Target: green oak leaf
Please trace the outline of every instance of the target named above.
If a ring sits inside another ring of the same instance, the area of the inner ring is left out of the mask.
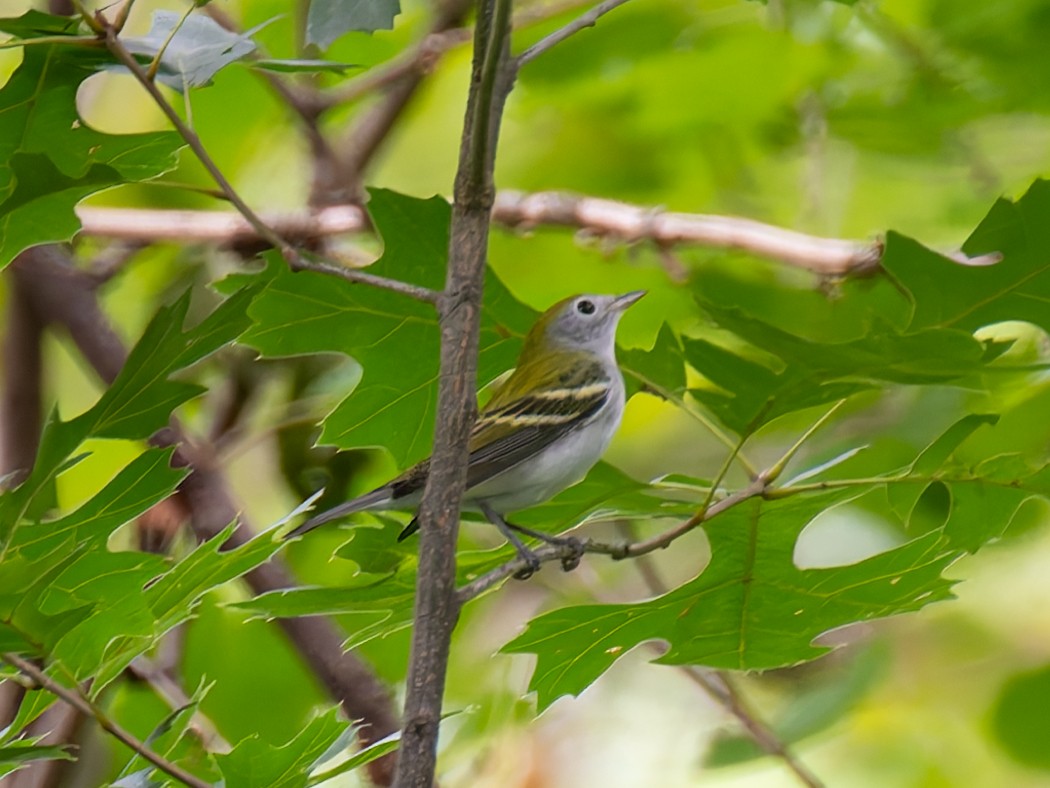
[[[350,724],[339,718],[338,710],[333,708],[315,717],[291,740],[280,746],[276,746],[253,735],[238,742],[231,752],[216,755],[215,759],[223,775],[223,784],[228,788],[254,788],[259,785],[274,788],[303,788],[308,784],[307,771],[346,731]]]
[[[104,134],[89,127],[77,114],[76,93],[81,82],[109,61],[104,49],[70,45],[34,45],[23,47],[23,61],[0,90],[0,266],[5,266],[22,250],[38,244],[70,240],[80,227],[73,208],[83,197],[120,184],[151,179],[174,168],[177,151],[185,144],[176,133],[164,132],[118,135]],[[0,20],[0,29],[18,35],[74,35],[78,31],[65,19],[61,20],[31,11],[21,18]]]
[[[268,561],[284,545],[271,530],[257,535],[236,549],[225,549],[224,546],[235,528],[231,525],[209,540],[201,544],[187,556],[163,572],[158,574],[144,587],[139,586],[139,594],[148,611],[148,630],[133,632],[129,631],[111,639],[102,658],[94,666],[92,672],[95,677],[91,692],[97,694],[111,681],[118,677],[135,657],[152,647],[169,630],[191,618],[202,597],[214,589],[242,576]]]
[[[662,324],[653,347],[649,350],[636,349],[618,350],[618,356],[629,394],[639,391],[645,391],[671,401],[679,400],[685,391],[686,385],[685,366],[680,341],[667,324]]]
[[[4,540],[33,506],[34,500],[63,468],[83,441],[90,437],[145,439],[167,426],[172,409],[203,392],[203,387],[170,380],[172,373],[193,365],[230,343],[248,326],[247,307],[257,291],[253,288],[246,288],[227,300],[197,325],[184,330],[190,297],[189,290],[173,304],[159,310],[132,351],[117,377],[95,405],[83,414],[63,423],[54,413],[44,429],[35,464],[30,474],[15,490],[0,497],[0,540]]]
[[[41,738],[27,738],[13,741],[4,745],[0,746],[0,777],[13,773],[33,762],[52,760],[64,760],[71,761],[75,760],[74,749],[71,745],[46,745],[38,744]]]
[[[432,307],[398,294],[320,274],[279,271],[249,311],[256,324],[241,339],[270,357],[322,352],[340,352],[354,357],[364,369],[360,385],[325,419],[320,442],[345,448],[386,447],[401,468],[426,456],[431,446],[438,377],[439,337],[437,314]],[[439,289],[444,285],[450,208],[442,198],[421,200],[378,189],[372,191],[368,210],[384,242],[384,256],[367,270],[378,275]],[[534,319],[534,312],[516,301],[491,273],[486,281],[486,298],[482,314],[478,379],[486,384],[513,365],[523,337]]]
[[[967,331],[952,328],[928,327],[907,334],[875,317],[866,336],[844,341],[818,340],[787,331],[733,307],[726,307],[697,295],[702,308],[722,327],[749,345],[736,350],[701,338],[682,338],[686,360],[707,379],[709,386],[689,389],[691,394],[708,407],[725,425],[744,435],[779,415],[830,402],[890,383],[917,385],[953,382],[980,369],[1007,349],[1010,342],[980,341]]]
[[[1050,181],[1036,180],[1025,195],[1015,202],[1005,199],[998,200],[964,245],[964,251],[971,255],[999,253],[1003,259],[994,265],[965,266],[939,256],[907,238],[893,233],[887,236],[883,267],[914,299],[914,310],[908,330],[915,331],[931,327],[949,327],[970,332],[987,325],[1010,320],[1027,321],[1050,333],[1050,261],[1044,252],[1050,243]]]
[[[562,695],[580,693],[627,651],[645,641],[664,640],[670,649],[656,661],[666,664],[699,664],[728,669],[766,669],[811,660],[829,649],[812,644],[818,635],[845,624],[903,613],[950,596],[951,583],[940,575],[956,554],[945,549],[939,534],[930,534],[849,566],[800,571],[792,560],[798,535],[812,519],[832,505],[844,503],[858,493],[854,489],[771,500],[753,499],[730,509],[705,524],[712,551],[709,565],[693,580],[663,596],[642,603],[566,607],[534,618],[524,632],[504,647],[507,652],[537,654],[537,664],[530,687],[537,692],[540,709]]]

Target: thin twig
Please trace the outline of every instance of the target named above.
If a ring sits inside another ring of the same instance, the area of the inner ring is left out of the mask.
[[[831,406],[817,421],[813,423],[779,459],[776,463],[765,471],[764,476],[768,483],[772,483],[778,479],[788,464],[802,447],[818,431],[823,427],[846,402],[846,399],[840,399]]]
[[[313,196],[324,196],[323,203],[328,204],[345,201],[355,196],[342,189],[339,182],[339,156],[321,130],[318,117],[329,107],[320,92],[311,86],[295,83],[268,69],[254,69],[254,73],[266,82],[270,88],[298,117],[307,136],[315,163]],[[209,4],[201,11],[225,29],[237,33],[242,32],[232,18],[214,4]],[[249,61],[256,61],[261,58],[260,50],[248,54]],[[288,236],[278,231],[284,237]]]
[[[362,191],[365,171],[389,136],[391,131],[401,118],[423,80],[424,74],[420,69],[409,69],[385,84],[379,99],[364,112],[355,117],[353,124],[344,132],[334,146],[337,150],[339,168],[338,177],[343,190],[353,199]],[[444,0],[435,4],[435,16],[429,31],[430,36],[459,28],[473,3],[469,0]]]
[[[724,671],[706,671],[695,666],[680,666],[683,673],[710,695],[737,720],[756,744],[767,753],[781,760],[806,788],[823,788],[824,783],[801,761],[797,758],[788,746],[750,709],[740,695],[729,674]]]
[[[519,68],[568,38],[586,28],[594,26],[599,18],[628,0],[606,0],[567,25],[547,36],[520,54],[516,59],[516,64]]]
[[[398,293],[422,302],[437,305],[441,298],[441,293],[422,286],[415,285],[372,274],[365,271],[345,267],[319,261],[300,260],[290,264],[294,270],[307,271],[340,277],[354,283],[364,284]]]
[[[639,541],[606,542],[585,538],[574,544],[555,545],[547,543],[532,552],[541,563],[568,558],[579,552],[607,555],[617,560],[636,558],[666,547],[692,530],[722,513],[753,498],[784,497],[805,486],[794,487],[772,490],[771,485],[803,443],[819,429],[842,404],[838,403],[825,414],[769,468],[761,472],[745,487],[713,503],[710,493],[696,513],[684,521],[655,536]],[[457,590],[457,596],[461,605],[487,591],[526,566],[524,560],[519,557],[491,570]]]
[[[195,8],[195,4],[187,6],[179,21],[172,28],[161,44],[151,61],[145,73],[148,79],[152,82],[155,80],[165,53],[174,38],[182,28]],[[119,32],[122,26],[120,26],[119,21],[113,25],[115,31]]]
[[[170,776],[193,788],[211,788],[211,784],[199,778],[168,760],[144,744],[108,716],[102,709],[79,692],[68,688],[56,682],[41,669],[29,661],[13,653],[3,653],[0,658],[30,678],[40,686],[80,712],[95,719],[101,727],[139,755]]]
[[[320,98],[326,108],[355,101],[371,93],[384,88],[410,74],[424,74],[431,71],[441,56],[454,47],[470,41],[472,32],[467,28],[454,27],[448,29],[429,32],[414,45],[383,64],[374,67],[359,76],[346,81],[323,92]]]
[[[156,695],[173,711],[178,711],[189,706],[193,701],[178,682],[146,657],[141,656],[134,658],[127,670],[139,680],[147,683]],[[205,750],[212,752],[227,753],[231,751],[231,746],[218,730],[214,723],[199,710],[195,709],[191,718],[189,728],[200,741]]]
[[[752,498],[764,495],[765,484],[761,476],[745,488],[712,504],[681,524],[649,540],[638,542],[625,541],[607,542],[587,538],[579,540],[576,545],[559,545],[547,544],[532,549],[533,555],[542,563],[568,558],[579,552],[609,556],[617,560],[632,558],[664,548],[700,524],[712,519],[723,512]],[[493,588],[527,566],[523,558],[517,557],[493,569],[458,589],[457,596],[461,605]]]
[[[117,59],[128,68],[157,104],[211,175],[224,194],[261,238],[279,250],[282,255],[292,268],[303,270],[318,270],[319,264],[306,261],[291,244],[262,220],[242,199],[212,159],[198,136],[182,119],[119,39],[113,27],[106,27],[107,46]],[[398,292],[429,303],[437,303],[437,294],[423,288],[361,272],[354,273],[336,266],[324,265],[325,273],[340,275],[349,280]]]

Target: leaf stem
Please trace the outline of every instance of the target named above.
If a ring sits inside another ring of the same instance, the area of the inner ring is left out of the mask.
[[[807,441],[823,426],[827,423],[830,419],[845,403],[847,399],[840,399],[799,437],[795,443],[788,449],[776,463],[763,473],[767,483],[771,483],[780,477],[787,465]]]
[[[101,708],[78,691],[72,690],[56,682],[41,669],[31,662],[13,653],[2,653],[0,658],[34,681],[40,686],[83,714],[94,718],[100,726],[128,747],[162,771],[191,788],[211,788],[211,784],[199,778],[168,760],[145,745],[108,716]]]
[[[146,73],[147,78],[152,82],[154,81],[165,53],[174,38],[181,29],[197,5],[195,3],[189,5],[185,11],[177,24],[173,26],[152,59]],[[124,25],[115,22],[113,28],[119,32]]]
[[[129,17],[131,11],[135,4],[135,0],[126,0],[126,1],[119,11],[113,25],[118,33],[122,31]],[[191,9],[196,5],[194,4]]]
[[[36,45],[71,45],[94,46],[104,46],[97,36],[70,36],[58,35],[56,36],[44,36],[27,39],[16,39],[0,42],[0,50],[26,47]]]

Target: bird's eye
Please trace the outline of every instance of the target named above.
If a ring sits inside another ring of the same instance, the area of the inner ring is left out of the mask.
[[[594,314],[596,308],[593,302],[589,300],[584,299],[577,302],[576,307],[579,312],[586,315]]]

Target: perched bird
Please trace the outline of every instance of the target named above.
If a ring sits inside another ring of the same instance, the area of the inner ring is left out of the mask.
[[[478,510],[514,545],[529,567],[521,574],[528,577],[540,564],[535,555],[522,544],[515,531],[555,544],[580,545],[576,540],[562,539],[507,522],[503,515],[541,503],[582,479],[602,455],[620,423],[625,405],[624,383],[615,358],[615,333],[621,314],[646,293],[635,291],[620,296],[580,295],[558,302],[540,317],[527,336],[515,370],[495,392],[478,417],[470,437],[464,508]],[[298,536],[345,515],[361,511],[411,508],[419,504],[429,471],[429,458],[376,489],[315,516],[289,533],[286,538]],[[401,535],[401,539],[417,530],[414,519]]]

